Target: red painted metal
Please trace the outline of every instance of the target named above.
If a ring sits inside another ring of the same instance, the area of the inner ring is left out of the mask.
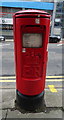
[[[45,86],[46,72],[46,67],[48,55],[47,47],[48,47],[49,30],[50,20],[50,15],[43,11],[37,10],[24,10],[26,11],[21,11],[16,13],[14,16],[14,36],[15,50],[15,54],[16,70],[16,89],[21,93],[25,95],[35,95],[39,94],[43,91],[44,91]],[[27,33],[32,34],[37,33],[42,35],[42,46],[39,48],[36,47],[26,48],[23,47],[23,35],[25,34],[29,34]]]

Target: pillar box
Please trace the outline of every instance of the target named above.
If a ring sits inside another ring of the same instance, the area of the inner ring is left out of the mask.
[[[13,23],[14,31],[14,40],[15,52],[15,56],[16,74],[16,99],[17,103],[19,103],[23,108],[30,109],[36,108],[40,106],[41,105],[44,94],[45,85],[46,73],[46,68],[48,56],[48,41],[49,37],[50,21],[50,15],[46,12],[38,10],[24,10],[22,11],[16,12],[14,16],[13,15],[14,21],[14,25]]]

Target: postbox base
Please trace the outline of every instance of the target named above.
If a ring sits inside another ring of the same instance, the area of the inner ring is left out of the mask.
[[[34,110],[38,108],[40,108],[40,107],[42,104],[44,100],[44,91],[41,93],[37,95],[33,96],[29,96],[21,94],[17,89],[16,94],[16,101],[20,106],[22,109],[29,110]]]

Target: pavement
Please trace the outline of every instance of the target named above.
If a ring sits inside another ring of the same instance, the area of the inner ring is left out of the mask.
[[[59,90],[57,87],[57,93],[55,88],[54,91],[52,86],[51,90],[47,88],[45,88],[45,94],[44,96],[45,106],[46,107],[42,106],[38,109],[37,109],[34,111],[33,112],[24,110],[17,105],[16,104],[15,102],[16,98],[16,87],[14,84],[11,88],[9,84],[11,83],[8,83],[6,88],[2,86],[4,85],[2,84],[4,83],[0,82],[0,120],[19,120],[17,119],[22,120],[23,118],[23,120],[27,119],[28,120],[34,120],[32,119],[38,120],[36,119],[40,120],[38,119],[47,120],[64,120],[64,98],[63,100],[64,96],[64,91],[63,87],[64,88],[62,84],[62,86]]]
[[[63,92],[64,94],[64,89],[63,89],[64,87],[62,83],[62,87],[59,88],[58,86],[57,88],[51,85],[48,85],[48,88],[46,83],[45,89],[44,102],[44,103],[46,103],[39,108],[34,111],[27,111],[21,108],[17,105],[15,101],[16,99],[16,82],[15,84],[16,80],[14,79],[14,81],[12,77],[12,80],[10,75],[8,81],[6,80],[4,76],[2,76],[3,82],[3,84],[0,79],[0,97],[1,98],[0,101],[0,114],[1,120],[14,120],[24,118],[24,119],[27,118],[25,119],[30,118],[27,120],[31,120],[31,118],[35,119],[39,119],[38,120],[42,118],[44,120],[45,117],[45,120],[48,120],[48,118],[52,120],[62,120],[64,119],[63,115],[64,117],[64,102],[63,100],[64,96]],[[56,78],[52,79],[48,78],[47,77],[46,81],[51,81],[53,79],[53,82],[57,80],[57,82],[62,80],[64,83],[64,76],[63,78],[59,78],[60,77],[59,76],[55,76],[58,77],[58,79]],[[10,83],[13,82],[13,84]],[[15,76],[13,77],[15,78]],[[50,77],[49,75],[48,77]]]
[[[40,108],[32,112],[30,111],[28,111],[21,109],[18,108],[20,107],[15,105],[16,95],[16,89],[0,89],[0,94],[2,94],[2,101],[0,101],[0,105],[1,103],[0,107],[2,104],[2,118],[6,118],[4,119],[7,120],[7,118],[11,119],[16,118],[59,118],[57,119],[61,118],[62,120],[64,112],[62,100],[62,91],[61,89],[59,93],[59,89],[57,93],[53,93],[46,89],[45,90],[45,94],[44,98],[46,107],[45,106],[45,110],[43,106]],[[0,110],[1,112],[1,108]],[[1,118],[1,114],[0,116]]]

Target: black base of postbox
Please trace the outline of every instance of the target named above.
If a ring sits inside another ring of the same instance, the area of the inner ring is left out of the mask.
[[[44,91],[41,93],[37,95],[33,96],[29,96],[21,94],[17,89],[16,94],[16,102],[19,104],[20,108],[27,110],[34,110],[40,108],[44,100]]]

